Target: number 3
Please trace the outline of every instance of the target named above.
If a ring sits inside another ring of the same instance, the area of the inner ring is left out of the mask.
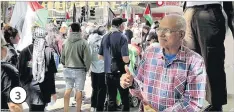
[[[17,96],[19,97],[14,99],[19,100],[21,99],[20,92],[16,92]],[[17,94],[17,93],[18,93],[19,94]]]

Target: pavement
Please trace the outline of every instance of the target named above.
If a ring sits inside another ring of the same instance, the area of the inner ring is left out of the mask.
[[[63,96],[65,91],[65,81],[63,79],[63,75],[61,71],[60,72],[56,74],[55,84],[56,84],[57,97],[57,101],[52,105],[48,105],[46,108],[46,112],[63,112],[64,104],[64,100]],[[91,100],[90,98],[92,93],[91,82],[91,77],[87,75],[85,85],[84,96],[85,96],[83,101],[82,104],[82,112],[90,112],[91,104]],[[234,112],[234,97],[231,95],[229,95],[228,98],[228,104],[224,106],[224,112]],[[76,111],[76,107],[71,103],[74,101],[74,92],[72,92],[70,100],[70,105],[69,112],[74,112]],[[29,112],[28,106],[27,103],[23,103],[24,112]],[[130,112],[136,112],[138,111],[138,107],[134,107],[136,108],[131,108]],[[208,105],[208,104],[205,100],[204,107]]]
[[[46,111],[49,112],[63,112],[64,104],[64,100],[63,96],[65,91],[65,82],[63,78],[62,67],[60,64],[59,69],[59,73],[56,74],[55,81],[57,96],[57,100],[53,105],[49,105],[46,107]],[[91,96],[92,92],[91,81],[91,77],[88,75],[87,74],[85,83],[84,96],[85,96],[82,103],[82,109],[81,107],[82,112],[89,112],[91,107]],[[70,99],[69,110],[70,108],[69,112],[74,112],[76,111],[76,107],[72,104],[74,101],[74,92],[72,92]],[[29,112],[29,109],[27,103],[23,103],[24,112]],[[131,112],[137,112],[138,108],[138,107],[134,108],[131,108]]]

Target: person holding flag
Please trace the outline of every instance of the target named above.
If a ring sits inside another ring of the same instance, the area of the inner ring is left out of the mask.
[[[129,70],[130,70],[126,65],[125,68],[126,74],[123,74],[120,80],[120,84],[122,88],[133,88],[129,90],[131,94],[138,97],[142,101],[140,107],[140,111],[149,111],[154,112],[158,111],[171,112],[196,112],[202,110],[203,102],[205,98],[205,94],[206,80],[207,75],[204,61],[202,57],[198,54],[187,48],[182,45],[182,42],[185,35],[186,25],[186,21],[182,16],[178,15],[166,15],[160,22],[159,28],[156,31],[158,35],[160,46],[156,46],[148,49],[144,54],[140,63],[138,67],[138,71],[135,77],[133,75]]]

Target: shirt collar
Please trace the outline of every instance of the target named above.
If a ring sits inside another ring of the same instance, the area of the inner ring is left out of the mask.
[[[179,51],[176,55],[175,61],[176,60],[177,60],[185,62],[186,60],[186,54],[185,47],[183,46],[181,46]],[[165,56],[163,52],[163,48],[161,47],[159,52],[157,56],[159,59],[165,59]]]
[[[114,27],[113,27],[109,30],[112,32],[120,32],[120,30]]]

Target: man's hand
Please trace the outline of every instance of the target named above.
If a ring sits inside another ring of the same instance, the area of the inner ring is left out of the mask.
[[[9,101],[8,105],[10,112],[23,112],[23,108],[21,104],[17,104],[10,102]]]
[[[120,84],[123,89],[125,89],[131,86],[133,82],[134,77],[130,74],[129,68],[128,68],[126,64],[125,67],[126,74],[123,74],[120,79]]]

